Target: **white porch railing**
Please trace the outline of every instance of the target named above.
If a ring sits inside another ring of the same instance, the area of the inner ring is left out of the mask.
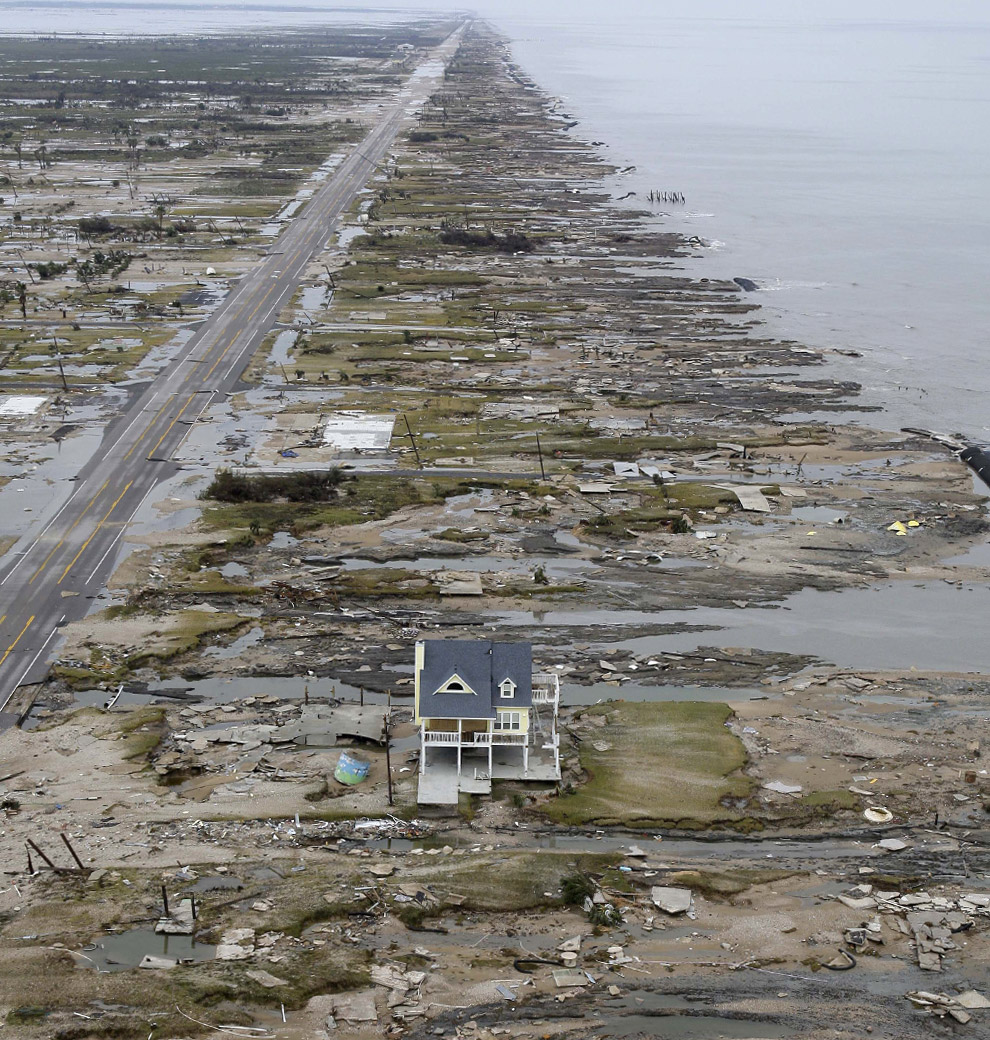
[[[435,744],[438,745],[452,745],[456,746],[459,742],[459,735],[457,732],[441,731],[431,731],[427,730],[422,734],[427,745]]]
[[[522,733],[500,732],[494,732],[476,735],[485,738],[480,743],[496,745],[508,745],[525,746],[527,743],[527,734]]]
[[[425,731],[424,738],[426,746],[435,745],[456,746],[460,743],[463,747],[497,745],[512,745],[525,746],[527,742],[527,734],[523,733],[499,732],[465,732],[460,740],[457,732],[441,731]]]
[[[540,673],[533,676],[532,687],[533,705],[556,705],[559,701],[560,689],[558,676],[553,673]]]

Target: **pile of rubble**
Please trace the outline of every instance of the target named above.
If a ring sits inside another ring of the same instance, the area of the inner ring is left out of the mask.
[[[944,955],[959,948],[951,937],[955,934],[971,929],[978,917],[990,917],[990,895],[978,893],[963,894],[956,900],[923,892],[903,894],[895,891],[884,891],[862,883],[849,892],[835,897],[842,904],[856,911],[876,910],[874,917],[859,928],[847,929],[845,935],[847,943],[860,953],[871,945],[884,943],[880,915],[886,915],[887,926],[899,934],[910,938],[916,953],[918,965],[922,970],[941,972]]]
[[[968,1024],[972,1018],[971,1011],[990,1009],[990,1000],[976,990],[969,990],[953,996],[942,993],[933,993],[925,991],[917,991],[906,994],[906,998],[913,1004],[940,1018],[950,1017],[960,1024]]]

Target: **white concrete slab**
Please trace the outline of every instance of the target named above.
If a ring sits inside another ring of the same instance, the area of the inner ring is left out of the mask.
[[[27,416],[35,414],[46,401],[47,397],[32,395],[8,395],[0,397],[0,417],[10,417]]]
[[[389,448],[395,421],[395,415],[375,415],[358,412],[341,412],[331,415],[326,421],[323,432],[323,444],[341,451],[385,451]]]
[[[468,572],[436,572],[433,576],[434,583],[441,596],[483,596],[483,589],[480,574]]]
[[[763,494],[759,487],[754,485],[742,485],[723,484],[716,485],[732,492],[737,498],[743,510],[764,513],[772,513],[772,506]]]
[[[420,774],[417,799],[419,805],[457,805],[459,796],[458,782],[456,772],[451,774],[444,770],[433,768],[428,768],[427,772]]]

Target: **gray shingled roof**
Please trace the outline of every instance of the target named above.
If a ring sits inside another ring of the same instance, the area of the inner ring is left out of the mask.
[[[420,716],[430,718],[495,718],[497,706],[524,708],[532,706],[532,660],[531,645],[527,643],[510,643],[473,640],[424,640],[424,663],[420,679]],[[456,673],[475,693],[437,693]],[[497,687],[507,678],[516,684],[515,697],[510,701],[501,701]]]

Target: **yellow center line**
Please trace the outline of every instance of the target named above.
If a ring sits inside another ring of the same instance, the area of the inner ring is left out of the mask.
[[[38,577],[47,566],[52,557],[63,544],[68,536],[81,521],[89,510],[94,504],[108,485],[109,480],[107,480],[90,500],[83,512],[79,515],[67,531],[52,549],[28,581],[29,586]]]
[[[0,618],[0,624],[2,624],[6,619],[7,615],[5,614],[1,617]]]
[[[32,615],[28,620],[19,634],[16,638],[10,645],[6,651],[0,659],[0,667],[9,655],[14,649],[19,641],[35,619],[35,615]]]
[[[172,401],[174,394],[169,394],[159,410],[137,440],[123,457],[126,460],[137,448],[140,443],[153,427],[157,420]]]
[[[151,460],[158,448],[182,415],[196,397],[194,393],[183,406],[166,429],[149,453],[146,459]]]
[[[133,481],[129,481],[121,493],[104,516],[98,523],[89,537],[83,544],[77,553],[66,567],[61,576],[58,580],[57,584],[61,584],[71,569],[82,554],[86,549],[113,511],[132,485]]]
[[[233,337],[228,345],[219,356],[204,378],[209,379],[222,361],[231,347],[236,341],[239,334],[235,332]],[[277,287],[272,285],[248,317],[247,321],[250,322],[268,298]]]
[[[154,417],[124,456],[123,459],[129,458],[152,429],[155,423],[168,406],[174,394],[169,394],[166,400]],[[188,370],[183,382],[187,382],[195,372],[195,363],[190,360]],[[230,320],[236,320],[248,305],[245,303],[239,307],[235,313],[231,315]]]

